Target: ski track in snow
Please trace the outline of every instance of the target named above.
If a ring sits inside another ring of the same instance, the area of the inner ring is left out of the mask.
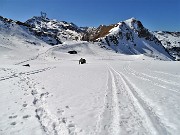
[[[180,77],[180,75],[177,75],[164,72],[160,71],[153,71],[154,72],[159,74],[163,74],[174,77],[179,79]],[[151,72],[152,72],[152,71],[151,71]]]
[[[104,101],[104,105],[103,110],[100,114],[98,122],[96,126],[96,135],[106,135],[110,134],[115,135],[120,134],[120,124],[119,126],[120,118],[120,114],[118,104],[117,88],[116,87],[115,82],[112,77],[112,73],[108,70],[107,88],[105,95]]]
[[[160,77],[157,77],[146,74],[142,72],[142,73],[136,71],[129,67],[131,66],[129,64],[128,69],[130,70],[134,73],[136,73],[146,78],[150,79],[155,82],[159,81],[160,82],[165,83],[169,85],[169,84],[180,88],[180,84],[172,81],[171,80],[167,80]],[[151,73],[153,71],[148,68],[148,69]]]
[[[180,89],[180,85],[177,83],[167,80],[164,79],[151,76],[144,73],[141,73],[136,71],[129,67],[131,66],[129,65],[125,67],[123,67],[123,70],[129,74],[134,75],[136,77],[149,82],[152,84],[162,88],[166,90],[174,92],[178,94],[180,94],[180,91],[176,90],[179,89]],[[169,85],[169,84],[175,87],[177,89],[175,89],[170,86]]]
[[[164,124],[158,116],[154,111],[152,107],[150,106],[148,102],[143,99],[138,93],[136,89],[130,81],[121,73],[117,71],[111,67],[112,72],[116,73],[114,74],[121,78],[122,83],[125,87],[125,91],[129,94],[127,94],[129,99],[127,100],[132,101],[132,105],[137,109],[131,112],[134,113],[138,113],[141,117],[142,126],[146,127],[145,128],[145,129],[149,129],[150,134],[162,134],[164,135],[169,134],[167,130],[166,131],[166,126]],[[145,134],[147,134],[146,132]]]
[[[113,135],[126,134],[130,135],[135,134],[147,134],[145,135],[152,134],[161,134],[165,135],[168,134],[164,124],[162,123],[160,119],[153,110],[153,109],[144,99],[140,97],[136,90],[126,78],[124,75],[116,71],[116,70],[109,66],[109,73],[108,77],[107,88],[104,101],[104,105],[103,112],[101,112],[99,118],[98,122],[96,126],[96,135]]]

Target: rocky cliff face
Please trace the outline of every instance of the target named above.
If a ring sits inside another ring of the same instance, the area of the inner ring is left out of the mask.
[[[90,41],[96,41],[96,39],[104,37],[108,34],[109,34],[109,31],[117,25],[115,24],[113,24],[108,26],[104,25],[101,25],[97,28],[87,28],[89,29],[85,30],[85,34],[83,36],[83,40]]]
[[[156,31],[152,33],[156,36],[156,37],[169,52],[172,56],[176,58],[176,60],[180,60],[180,32],[176,32],[160,31]]]

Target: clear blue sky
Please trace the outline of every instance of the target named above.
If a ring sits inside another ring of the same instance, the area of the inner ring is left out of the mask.
[[[141,21],[145,27],[151,30],[163,30],[176,31],[180,31],[180,0],[0,0],[0,15],[4,17],[10,18],[16,20],[25,21],[33,16],[39,16],[41,11],[43,11],[47,13],[48,18],[67,21],[68,22],[72,22],[79,26],[98,26],[102,24],[108,25],[109,24],[115,23],[134,17]]]

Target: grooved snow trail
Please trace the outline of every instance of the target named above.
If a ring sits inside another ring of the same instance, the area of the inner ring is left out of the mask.
[[[97,127],[96,125],[97,130],[95,134],[96,135],[118,135],[120,134],[120,130],[119,126],[120,126],[119,122],[120,120],[119,103],[118,99],[117,92],[118,89],[116,88],[115,79],[111,72],[110,73],[110,69],[108,72],[107,89],[105,94],[105,98],[103,111],[100,115],[100,120],[98,122]]]
[[[125,76],[120,73],[112,68],[113,71],[122,78],[122,81],[125,86],[126,86],[126,90],[127,90],[134,101],[134,104],[135,102],[136,106],[138,106],[140,110],[143,114],[142,115],[147,118],[144,118],[148,121],[147,125],[149,124],[154,127],[152,127],[151,132],[152,131],[156,131],[156,133],[151,133],[154,134],[162,134],[164,135],[169,134],[165,127],[165,126],[161,121],[161,120],[153,110],[153,108],[142,98],[141,97],[137,92],[135,88],[131,84],[125,77]],[[154,128],[156,129],[152,130]]]
[[[162,126],[153,125],[153,122],[158,122],[158,124],[162,124],[157,120],[156,121],[156,116],[151,114],[150,110],[147,109],[151,107],[146,105],[142,99],[136,97],[132,91],[133,90],[132,86],[128,86],[130,85],[125,81],[123,76],[116,72],[113,68],[109,67],[109,70],[108,87],[105,99],[104,110],[100,117],[101,118],[100,123],[97,128],[99,128],[96,134],[99,135],[110,135],[129,134],[127,135],[134,134],[166,134],[166,129]],[[152,115],[153,116],[148,116],[148,115]]]
[[[164,72],[160,71],[153,71],[153,72],[161,74],[163,74],[177,78],[180,78],[180,75],[176,75]]]
[[[118,103],[119,105],[118,100],[118,95],[117,97],[118,90],[116,86],[115,78],[114,77],[112,73],[112,72],[109,71],[110,76],[108,80],[108,89],[111,93],[111,95],[106,95],[108,96],[112,96],[110,100],[111,104],[107,103],[107,108],[111,107],[109,108],[113,110],[110,111],[110,114],[112,118],[111,117],[111,122],[108,128],[108,133],[111,134],[116,135],[120,134],[120,130],[119,125],[120,117]],[[105,126],[104,128],[106,128]]]
[[[147,74],[138,72],[134,70],[131,68],[130,67],[130,66],[127,67],[128,71],[129,71],[135,74],[136,75],[141,76],[148,79],[152,79],[153,82],[159,81],[164,83],[173,85],[180,88],[180,84],[172,81],[170,80],[166,80],[159,77],[151,76]]]
[[[136,71],[132,69],[128,66],[123,68],[124,70],[125,71],[129,74],[131,74],[135,76],[136,77],[149,82],[152,83],[152,84],[165,89],[169,91],[176,92],[178,94],[180,94],[180,91],[177,90],[180,88],[180,85],[174,82],[170,82],[172,81],[168,82],[167,80],[164,80],[160,78],[155,77],[142,73]],[[173,85],[171,86],[167,85],[169,84]],[[174,86],[174,88],[171,87]],[[164,83],[159,83],[162,82]],[[157,82],[158,81],[160,82]]]

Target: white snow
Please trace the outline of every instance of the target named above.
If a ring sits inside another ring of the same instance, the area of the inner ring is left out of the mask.
[[[51,135],[93,135],[137,135],[141,134],[152,135],[164,135],[169,134],[176,135],[180,135],[180,63],[176,61],[162,61],[146,56],[142,54],[138,55],[126,55],[102,48],[97,44],[93,44],[85,42],[66,41],[63,45],[50,46],[39,40],[34,37],[29,37],[29,41],[35,41],[40,45],[35,45],[24,41],[27,39],[22,36],[13,36],[0,32],[0,38],[2,42],[0,44],[0,84],[0,134],[3,135],[42,135],[46,134]],[[87,64],[79,65],[78,59],[83,58],[87,60]],[[75,50],[79,54],[67,54],[71,50]],[[25,64],[30,64],[30,67],[21,66]]]

